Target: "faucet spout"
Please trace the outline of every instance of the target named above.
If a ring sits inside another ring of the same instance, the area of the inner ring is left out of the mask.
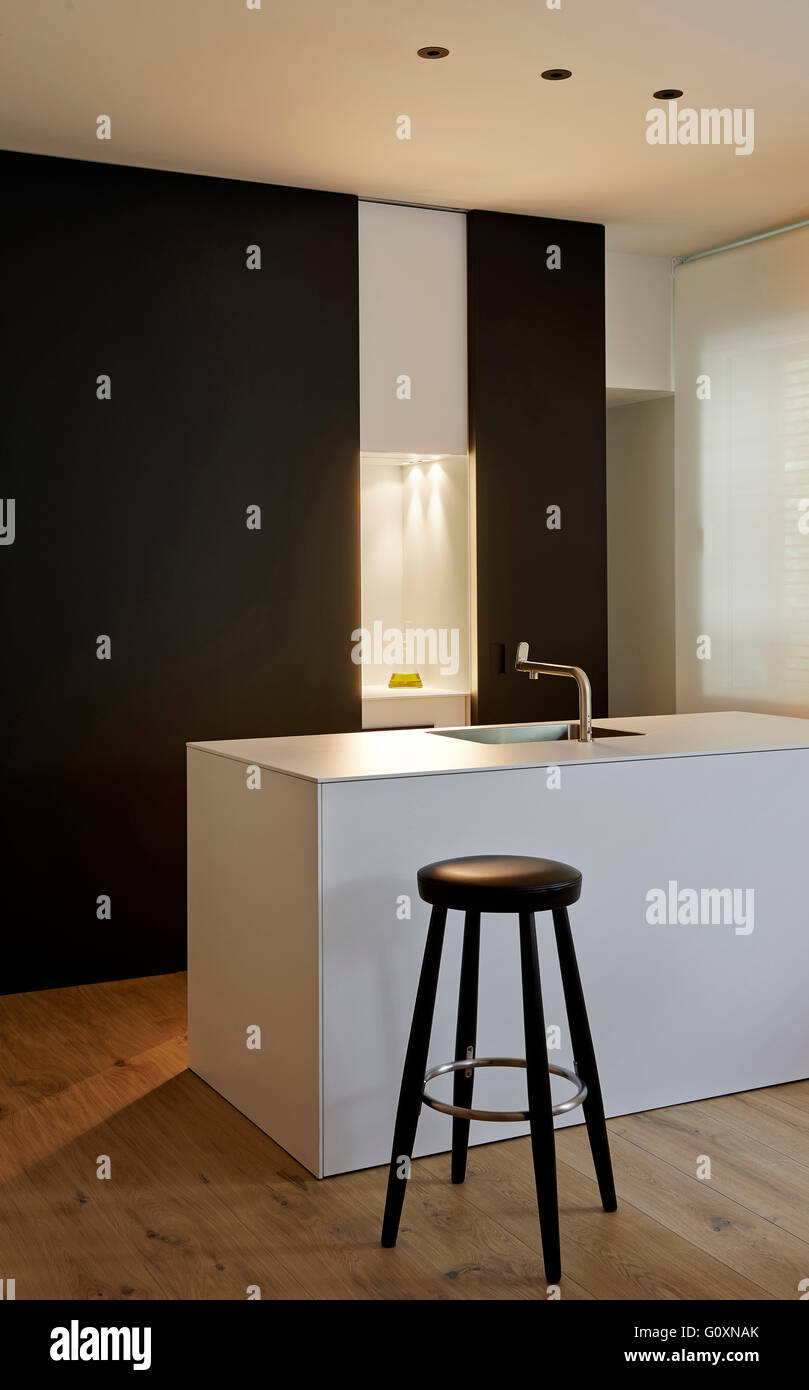
[[[579,742],[592,743],[592,697],[589,679],[581,667],[529,661],[529,646],[528,642],[519,642],[517,649],[515,667],[516,671],[528,674],[530,679],[538,679],[540,675],[568,676],[576,681],[579,701]]]

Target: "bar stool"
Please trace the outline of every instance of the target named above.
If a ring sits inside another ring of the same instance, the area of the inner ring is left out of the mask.
[[[432,909],[405,1061],[395,1125],[381,1243],[387,1247],[395,1246],[422,1102],[453,1117],[451,1175],[454,1184],[465,1181],[470,1120],[529,1121],[544,1265],[548,1281],[555,1284],[561,1276],[556,1170],[553,1117],[582,1104],[603,1208],[615,1212],[617,1205],[601,1090],[567,910],[581,896],[581,872],[569,865],[539,858],[499,855],[467,857],[436,862],[418,870],[419,895]],[[481,913],[512,913],[518,915],[526,1059],[475,1057]],[[449,908],[465,912],[454,1061],[426,1069],[446,919]],[[574,1056],[574,1072],[548,1064],[534,913],[552,912],[566,1008]],[[471,1108],[475,1068],[493,1066],[526,1067],[529,1110],[520,1112],[484,1111]],[[434,1077],[453,1073],[453,1105],[445,1104],[428,1095],[425,1088]],[[550,1073],[563,1077],[577,1088],[571,1097],[556,1105],[551,1102]]]

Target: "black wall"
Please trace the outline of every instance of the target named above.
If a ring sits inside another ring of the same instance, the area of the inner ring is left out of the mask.
[[[0,618],[3,648],[0,723],[6,754],[2,856],[3,947],[0,990],[8,992],[183,968],[185,945],[185,741],[360,728],[360,671],[350,660],[350,633],[359,624],[357,204],[353,197],[5,153],[0,157],[3,197],[4,335],[13,352],[5,368],[1,496],[16,500],[16,542],[0,547]],[[262,507],[262,530],[246,529],[246,508]],[[111,400],[97,400],[97,376],[111,376]],[[245,268],[249,245],[261,246],[262,269]],[[97,660],[96,638],[110,636],[112,660]],[[97,920],[100,894],[111,897],[111,921]]]
[[[471,715],[475,723],[516,722],[576,714],[577,696],[574,682],[550,677],[535,682],[512,671],[518,641],[529,641],[532,659],[581,665],[592,680],[594,714],[607,714],[604,247],[604,227],[584,223],[473,211],[468,217],[470,446],[476,497],[478,646],[478,695]],[[561,530],[547,529],[547,506],[561,506]],[[548,269],[548,247],[559,247],[561,269]]]

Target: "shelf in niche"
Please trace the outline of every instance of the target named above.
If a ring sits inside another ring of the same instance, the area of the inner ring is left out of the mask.
[[[389,688],[385,686],[363,686],[361,699],[366,700],[390,699],[437,698],[448,699],[465,697],[472,693],[467,690],[450,690],[434,686],[426,686],[419,688],[409,687]]]

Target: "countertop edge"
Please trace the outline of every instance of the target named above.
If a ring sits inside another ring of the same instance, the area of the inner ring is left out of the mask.
[[[398,780],[416,777],[428,777],[523,771],[546,771],[549,766],[561,766],[554,760],[472,767],[428,768],[345,774],[332,776],[313,775],[235,753],[228,753],[204,744],[188,742],[187,749],[246,765],[253,762],[263,770],[318,785],[367,781]],[[614,756],[582,759],[561,764],[566,769],[612,766],[617,763],[663,761],[691,758],[751,756],[770,753],[809,752],[809,744],[794,743],[765,747],[736,747],[721,749],[676,750],[634,754],[628,751]]]

